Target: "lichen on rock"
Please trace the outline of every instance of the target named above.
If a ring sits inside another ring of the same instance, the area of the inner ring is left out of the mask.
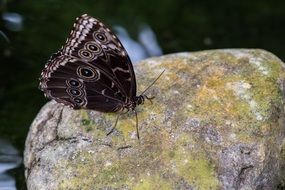
[[[139,95],[165,68],[165,73],[147,93],[155,98],[152,103],[146,100],[145,104],[136,108],[138,113],[140,140],[136,137],[136,120],[133,112],[122,115],[114,132],[107,136],[117,117],[116,113],[107,114],[89,110],[72,110],[53,101],[46,104],[39,113],[32,124],[26,141],[25,160],[26,174],[28,189],[274,189],[282,179],[284,175],[284,99],[284,81],[285,75],[283,63],[274,55],[263,50],[227,49],[196,52],[192,53],[180,53],[144,60],[135,67]]]

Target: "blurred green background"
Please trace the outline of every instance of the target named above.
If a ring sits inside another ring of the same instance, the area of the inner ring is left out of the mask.
[[[75,0],[0,0],[0,14],[11,12],[20,14],[23,19],[22,29],[18,31],[11,31],[6,27],[3,17],[0,18],[0,31],[8,37],[10,42],[6,41],[4,35],[0,35],[0,138],[8,140],[22,152],[24,148],[25,138],[31,123],[39,110],[47,100],[44,97],[42,92],[37,89],[39,75],[50,55],[58,50],[64,43],[69,34],[76,17],[84,13],[88,14],[99,19],[109,26],[119,24],[126,28],[133,38],[135,38],[140,24],[147,23],[154,31],[163,50],[164,54],[185,51],[194,51],[221,48],[261,48],[272,52],[284,60],[285,42],[285,1],[254,0],[250,1],[206,0],[145,0],[141,1],[113,0],[87,0],[83,1]],[[17,185],[21,190],[24,183],[23,166],[9,173],[17,177]]]

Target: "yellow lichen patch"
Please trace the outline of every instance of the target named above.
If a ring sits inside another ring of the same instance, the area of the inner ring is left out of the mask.
[[[247,80],[251,81],[253,87],[251,91],[254,99],[258,105],[258,110],[257,110],[260,114],[262,118],[260,119],[265,120],[269,118],[271,114],[268,111],[272,110],[273,106],[281,103],[281,92],[279,89],[276,79],[270,78],[260,78],[259,73],[255,73],[247,77]]]
[[[151,175],[141,176],[140,177],[141,180],[136,184],[132,184],[133,188],[131,189],[138,190],[172,190],[173,188],[171,184],[168,179],[163,179],[160,175],[156,174],[155,175]]]
[[[252,83],[253,88],[252,91],[255,100],[256,100],[260,107],[260,111],[264,113],[261,114],[264,116],[268,115],[267,111],[271,109],[269,108],[276,103],[280,104],[281,92],[279,88],[278,80],[283,79],[284,79],[284,74],[282,66],[280,63],[273,61],[271,55],[268,59],[269,54],[261,54],[259,58],[254,58],[256,59],[251,60],[249,67],[255,68],[258,67],[258,70],[253,70],[256,72],[251,72],[250,74],[246,74],[242,76]],[[271,61],[268,60],[271,59]]]
[[[209,161],[205,154],[201,149],[193,151],[189,147],[189,145],[195,143],[189,136],[185,135],[181,135],[180,139],[177,140],[177,143],[175,148],[175,152],[172,151],[165,155],[169,156],[170,162],[176,170],[177,174],[190,184],[198,189],[219,189],[219,182],[213,165]]]
[[[100,187],[101,185],[101,189],[103,187],[109,187],[118,188],[125,184],[127,180],[127,176],[125,176],[126,174],[123,169],[124,168],[119,165],[115,165],[104,169],[99,172],[94,179],[93,183],[98,184],[95,186]]]
[[[194,110],[194,114],[199,116],[205,119],[215,119],[217,122],[217,124],[223,124],[224,119],[229,119],[233,120],[248,116],[249,111],[249,107],[247,103],[242,101],[235,96],[231,89],[227,88],[227,83],[231,81],[239,81],[239,76],[233,76],[230,78],[224,75],[223,71],[217,70],[209,76],[203,79],[201,87],[197,89],[196,96],[193,102]],[[210,115],[208,113],[216,113]]]
[[[251,143],[256,142],[258,138],[257,137],[254,139],[251,137],[253,136],[251,132],[249,131],[250,127],[249,125],[248,129],[245,128],[243,129],[240,129],[240,128],[242,127],[239,127],[239,129],[241,130],[237,131],[236,134],[235,132],[236,138],[238,141],[242,141],[244,143]]]
[[[135,132],[136,134],[136,123],[135,114],[131,111],[127,113],[120,113],[122,112],[114,113],[104,113],[103,117],[104,117],[107,122],[108,120],[108,127],[105,123],[105,127],[104,131],[102,130],[101,130],[104,134],[104,138],[115,126],[115,130],[116,130],[123,134],[121,135],[112,135],[112,132],[110,135],[112,138],[113,143],[117,144],[117,143],[121,144],[124,142],[121,140],[126,139],[134,138],[136,137]],[[117,117],[118,119],[118,120],[116,124]],[[108,128],[108,129],[105,128],[109,127]]]
[[[182,70],[188,67],[188,66],[187,62],[183,59],[172,59],[174,60],[164,62],[163,65],[165,69],[170,70],[174,69],[177,70]],[[175,64],[175,68],[174,66]]]
[[[80,187],[80,189],[89,189],[94,185],[93,182],[94,176],[96,175],[97,171],[96,167],[95,167],[93,159],[91,155],[86,154],[85,156],[84,154],[84,162],[82,162],[82,156],[78,157],[80,158],[75,159],[76,162],[72,163],[71,161],[67,162],[65,161],[58,163],[58,165],[62,167],[64,165],[64,169],[65,168],[63,172],[65,175],[60,175],[63,176],[69,176],[68,178],[64,178],[64,179],[60,178],[59,181],[60,182],[58,187],[60,187],[57,189],[75,189],[76,187]],[[90,167],[85,167],[87,162]]]
[[[272,131],[272,129],[276,128],[280,128],[276,126],[278,126],[278,123],[271,123],[267,122],[265,123],[264,124],[260,126],[260,130],[261,136],[265,136],[269,135]]]
[[[136,119],[134,113],[129,113],[131,114],[128,114],[120,118],[119,119],[118,123],[116,128],[117,128],[118,131],[122,132],[122,133],[124,137],[125,138],[129,138],[131,136],[130,134],[134,133],[135,135],[136,131]]]
[[[63,172],[68,172],[70,177],[65,179],[60,179],[59,189],[79,189],[77,188],[84,189],[97,189],[101,188],[106,187],[118,188],[125,184],[127,179],[125,175],[125,170],[124,166],[119,163],[116,159],[116,154],[113,154],[114,157],[110,156],[110,152],[103,151],[96,155],[96,160],[91,153],[87,151],[88,152],[80,152],[75,156],[73,161],[69,161],[65,166],[65,171]]]
[[[177,74],[177,72],[182,71],[187,72],[185,71],[189,71],[189,65],[187,65],[185,61],[182,60],[184,59],[176,59],[178,60],[173,60],[173,61],[168,63],[164,63],[163,66],[166,70],[165,75],[164,73],[162,77],[167,78],[165,79],[169,78],[173,81],[171,82],[177,82],[177,80],[181,80],[181,76],[180,78]]]

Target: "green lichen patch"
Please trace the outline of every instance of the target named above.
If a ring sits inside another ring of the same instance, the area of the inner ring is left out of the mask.
[[[97,150],[95,153],[91,151],[78,152],[75,157],[66,164],[66,170],[70,170],[69,174],[71,174],[68,178],[62,179],[61,178],[60,189],[74,189],[74,187],[80,187],[80,189],[97,189],[105,187],[118,188],[122,186],[126,181],[123,170],[122,166],[119,164],[115,164],[113,163],[116,158],[116,153],[109,149],[102,152],[102,148],[99,154]],[[96,153],[96,159],[93,158]]]
[[[171,190],[173,189],[173,185],[171,184],[169,180],[165,179],[163,179],[160,175],[156,174],[156,175],[143,176],[139,177],[143,180],[140,180],[137,184],[131,185],[133,186],[132,189],[137,190],[155,190],[159,189],[164,190]]]
[[[81,123],[82,127],[86,130],[87,133],[92,131],[94,128],[94,122],[90,119],[86,110],[81,110],[80,113],[81,119]]]
[[[82,119],[82,121],[81,119],[82,125],[87,126],[91,124],[91,120],[86,119]]]
[[[199,189],[219,189],[220,185],[218,180],[214,165],[210,163],[203,149],[192,149],[188,147],[193,145],[196,142],[188,136],[190,135],[182,134],[180,138],[177,141],[176,147],[174,148],[175,152],[169,152],[168,156],[170,156],[171,163],[174,165],[177,171],[177,174],[190,184],[192,186]]]

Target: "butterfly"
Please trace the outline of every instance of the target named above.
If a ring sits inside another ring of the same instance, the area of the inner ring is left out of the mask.
[[[148,88],[142,94],[137,97],[136,79],[133,67],[130,59],[125,49],[115,34],[100,21],[86,14],[77,18],[69,37],[64,45],[57,53],[53,54],[45,66],[41,74],[39,87],[44,93],[46,97],[69,106],[75,109],[89,109],[104,112],[116,112],[134,110],[137,105],[143,104],[145,98],[152,99],[143,94]],[[138,130],[137,126],[137,134],[139,139]],[[116,126],[118,120],[118,116],[115,125]]]

